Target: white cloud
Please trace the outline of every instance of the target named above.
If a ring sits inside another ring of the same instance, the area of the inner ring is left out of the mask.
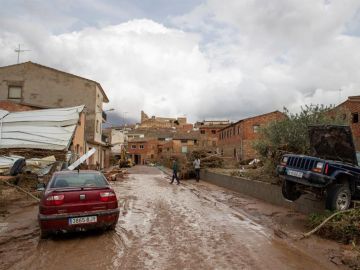
[[[186,115],[193,121],[205,118],[228,118],[235,120],[243,117],[280,109],[284,106],[294,109],[306,103],[336,104],[339,100],[339,88],[343,100],[348,95],[360,94],[360,38],[353,33],[348,36],[349,29],[358,29],[354,24],[360,3],[351,0],[343,1],[294,1],[227,0],[226,5],[221,0],[210,0],[195,8],[190,13],[172,19],[172,27],[146,19],[129,21],[125,23],[94,28],[84,28],[78,31],[55,34],[39,26],[39,22],[21,24],[4,17],[0,22],[4,27],[0,28],[0,65],[12,64],[16,59],[13,49],[18,42],[26,44],[32,51],[23,55],[23,60],[29,60],[61,69],[99,81],[107,92],[111,102],[109,107],[115,107],[119,113],[126,111],[128,117],[138,118],[141,109],[156,115]],[[66,17],[70,23],[73,18]]]
[[[126,111],[129,117],[139,117],[141,108],[150,113],[164,115],[178,115],[187,114],[190,118],[197,109],[210,86],[212,78],[209,61],[199,49],[199,36],[174,29],[167,28],[162,25],[149,20],[134,20],[122,24],[100,28],[86,28],[81,31],[56,35],[48,35],[36,40],[23,40],[27,44],[32,44],[33,51],[21,57],[24,61],[29,60],[58,68],[99,81],[107,92],[111,102],[109,107],[114,107],[119,111]],[[10,64],[14,62],[15,56],[12,50],[8,51],[0,56],[0,62],[4,64]],[[217,76],[219,82],[230,83],[234,79],[224,73],[224,76]],[[6,41],[3,46],[9,47],[8,39],[10,34],[2,31],[0,41]],[[10,38],[15,40],[16,36]]]

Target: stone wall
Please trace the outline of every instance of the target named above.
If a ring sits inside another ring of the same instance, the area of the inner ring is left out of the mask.
[[[307,214],[317,212],[323,212],[325,204],[323,201],[317,201],[310,195],[304,195],[298,200],[294,202],[290,202],[285,200],[282,195],[280,186],[275,185],[264,182],[251,180],[213,173],[206,170],[201,170],[201,180],[214,184],[221,187],[225,188],[250,196],[267,202],[276,205],[290,208]]]

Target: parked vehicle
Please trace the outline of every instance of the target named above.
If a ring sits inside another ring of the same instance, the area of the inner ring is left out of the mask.
[[[51,233],[82,230],[97,228],[114,229],[118,220],[119,212],[117,197],[114,191],[110,186],[103,174],[97,171],[90,171],[86,170],[82,171],[66,171],[56,172],[46,186],[37,190],[44,190],[43,195],[39,205],[39,211],[38,218],[41,231],[41,235],[43,238],[47,236]]]
[[[288,200],[293,201],[297,200],[302,194],[309,193],[315,194],[317,198],[325,198],[326,208],[332,210],[344,210],[349,208],[352,199],[360,198],[360,169],[359,164],[360,153],[356,153],[350,127],[346,126],[309,126],[310,145],[313,156],[308,156],[292,154],[284,154],[280,163],[277,167],[277,173],[283,178],[282,191],[283,196]]]

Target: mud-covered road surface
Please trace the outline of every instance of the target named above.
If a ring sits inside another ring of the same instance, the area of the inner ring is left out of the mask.
[[[334,242],[325,241],[315,237],[300,241],[296,240],[305,220],[301,215],[290,210],[272,206],[251,198],[226,190],[204,182],[197,183],[191,180],[183,182],[179,185],[169,185],[169,178],[156,168],[138,166],[131,169],[128,179],[111,183],[117,193],[121,207],[121,215],[115,231],[95,231],[61,235],[40,241],[36,217],[38,207],[20,199],[13,201],[6,214],[1,217],[0,238],[0,269],[348,269],[341,263],[339,258],[342,247]]]

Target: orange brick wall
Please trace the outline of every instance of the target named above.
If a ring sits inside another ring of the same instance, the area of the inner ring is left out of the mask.
[[[155,140],[150,140],[146,141],[128,142],[128,152],[131,156],[134,162],[135,162],[135,155],[140,155],[140,163],[144,165],[146,161],[152,161],[156,159],[157,157],[157,141]],[[136,149],[132,149],[132,145],[136,145]],[[140,149],[140,145],[142,145],[145,147],[142,149]]]
[[[278,111],[258,116],[242,120],[235,123],[226,128],[219,131],[218,134],[219,141],[218,143],[220,152],[226,157],[230,157],[237,160],[248,159],[255,158],[257,155],[256,151],[252,148],[253,143],[259,138],[259,133],[254,131],[254,126],[262,127],[271,122],[282,119],[286,116],[282,113]]]

